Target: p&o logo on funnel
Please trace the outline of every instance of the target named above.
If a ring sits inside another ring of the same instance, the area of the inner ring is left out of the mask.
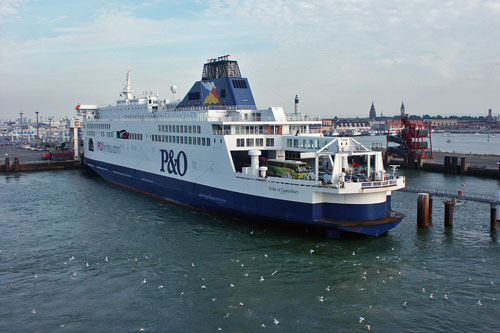
[[[216,88],[214,82],[202,82],[202,95],[204,100],[203,104],[219,104],[220,102],[218,97]]]

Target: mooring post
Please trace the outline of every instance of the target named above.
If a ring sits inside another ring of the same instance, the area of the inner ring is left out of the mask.
[[[444,156],[444,172],[448,174],[449,172],[450,174],[450,156],[446,156],[448,155]]]
[[[457,156],[452,156],[452,163],[451,170],[452,168],[451,174],[457,174],[458,162],[457,164],[458,160]]]
[[[452,198],[452,200],[448,200],[444,202],[445,206],[445,210],[444,223],[445,227],[453,227],[453,217],[455,202]]]
[[[433,199],[432,195],[429,195],[429,207],[428,211],[429,219],[432,219],[433,213]]]
[[[5,172],[9,172],[11,168],[11,164],[10,159],[11,158],[7,157],[5,159]]]
[[[466,165],[466,159],[465,157],[461,157],[460,168],[460,174],[465,175],[467,170]]]
[[[497,192],[497,215],[496,219],[499,220],[500,220],[500,189],[498,189]],[[499,168],[500,170],[500,165]]]
[[[490,205],[490,231],[497,230],[497,207],[495,202],[491,202]]]
[[[419,193],[417,205],[417,223],[418,227],[429,227],[429,194],[427,193]]]
[[[21,169],[20,168],[19,158],[17,157],[14,158],[14,164],[13,169],[16,173],[17,172]]]

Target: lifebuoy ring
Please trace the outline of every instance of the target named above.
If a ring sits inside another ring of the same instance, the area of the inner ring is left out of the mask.
[[[344,152],[344,147],[341,147],[341,151]]]

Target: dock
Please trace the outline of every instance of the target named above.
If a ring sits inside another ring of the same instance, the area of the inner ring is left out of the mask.
[[[47,153],[46,151],[41,151],[18,148],[14,146],[0,146],[0,172],[8,173],[9,172],[22,172],[45,171],[50,170],[73,169],[77,169],[82,167],[82,164],[80,160],[42,160],[42,154]]]
[[[433,151],[433,159],[422,160],[415,163],[412,163],[406,159],[391,158],[387,160],[387,164],[392,165],[399,165],[404,168],[419,169],[450,174],[456,174],[494,178],[500,179],[500,155],[465,154],[441,152]]]

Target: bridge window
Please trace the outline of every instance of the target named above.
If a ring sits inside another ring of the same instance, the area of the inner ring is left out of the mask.
[[[266,138],[266,146],[271,147],[275,146],[274,145],[274,138]]]
[[[263,145],[263,138],[257,138],[255,142],[256,146],[258,147],[262,147]]]
[[[245,139],[239,138],[241,139],[237,139],[237,147],[244,147]]]

